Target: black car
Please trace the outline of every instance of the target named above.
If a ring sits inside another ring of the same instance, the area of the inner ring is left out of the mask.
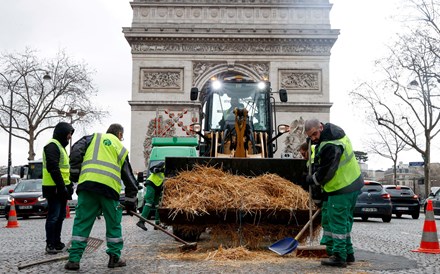
[[[14,190],[10,195],[8,202],[5,209],[5,216],[8,220],[11,202],[13,198],[14,200],[17,217],[29,218],[31,216],[47,216],[48,210],[48,206],[47,201],[42,195],[42,179],[30,179],[28,180],[21,180],[16,186]]]
[[[367,221],[369,217],[370,218],[382,218],[383,222],[390,222],[392,217],[392,203],[390,198],[390,194],[385,191],[383,187],[380,182],[370,181],[366,180],[357,199],[354,212],[354,217],[361,217],[363,221]]]
[[[432,201],[433,211],[434,215],[440,215],[440,189],[437,187],[433,187],[431,188],[431,192],[429,195],[427,199],[426,199],[422,202],[424,209],[424,213],[426,213],[427,201],[430,200]]]
[[[411,215],[413,219],[418,219],[420,214],[420,202],[417,195],[413,191],[410,187],[401,185],[384,185],[385,190],[391,195],[391,199],[393,206],[392,212],[399,218],[404,214]]]

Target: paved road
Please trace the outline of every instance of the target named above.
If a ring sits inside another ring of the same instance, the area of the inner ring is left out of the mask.
[[[150,230],[146,233],[137,227],[135,217],[123,216],[123,232],[125,244],[123,255],[127,260],[128,267],[116,269],[107,269],[107,257],[104,244],[95,252],[91,253],[81,261],[81,269],[79,273],[230,273],[400,273],[440,273],[440,255],[416,253],[410,251],[420,246],[424,217],[423,213],[418,221],[408,218],[394,219],[389,223],[384,223],[379,219],[371,219],[367,222],[356,221],[354,226],[353,237],[357,251],[356,255],[357,263],[343,270],[320,266],[319,259],[296,258],[292,255],[281,257],[272,252],[268,252],[257,260],[239,261],[217,261],[207,259],[208,253],[196,253],[189,257],[180,253],[177,248],[179,244],[170,237],[159,231]],[[18,271],[17,265],[39,259],[52,258],[44,253],[45,242],[44,231],[44,225],[45,219],[33,218],[26,220],[19,219],[20,228],[5,228],[7,221],[2,217],[0,221],[0,241],[2,245],[0,257],[0,273],[73,273],[63,269],[65,261],[42,264]],[[104,239],[105,222],[97,219],[91,236]],[[63,240],[67,243],[70,237],[74,214],[71,219],[66,219],[63,234]],[[439,226],[439,216],[436,224]]]

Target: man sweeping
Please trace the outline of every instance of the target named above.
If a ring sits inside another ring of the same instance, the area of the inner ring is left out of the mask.
[[[126,266],[126,261],[120,257],[123,248],[122,225],[122,209],[119,200],[123,181],[125,188],[125,200],[124,205],[127,212],[136,210],[135,202],[138,189],[128,157],[128,151],[122,144],[124,129],[120,124],[111,124],[105,134],[99,133],[85,136],[75,143],[70,156],[71,179],[78,182],[77,190],[78,202],[72,232],[72,245],[69,251],[69,259],[64,268],[68,270],[79,270],[81,259],[87,246],[87,242],[97,215],[102,212],[105,220],[107,248],[106,252],[109,256],[108,267],[113,268]]]
[[[357,197],[363,185],[364,184],[359,165],[355,157],[350,140],[345,133],[342,128],[330,123],[322,124],[318,119],[313,119],[305,121],[305,130],[307,135],[316,146],[315,150],[314,167],[314,173],[307,176],[306,182],[310,185],[318,185],[322,186],[325,193],[328,197],[328,201],[324,203],[322,211],[327,213],[328,227],[327,235],[321,240],[321,244],[326,245],[326,249],[327,253],[330,257],[321,261],[322,265],[341,267],[345,267],[355,261],[354,251],[350,235],[352,229],[354,209]]]

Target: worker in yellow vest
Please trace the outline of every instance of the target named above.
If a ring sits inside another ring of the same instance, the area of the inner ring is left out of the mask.
[[[142,212],[142,216],[147,219],[151,210],[155,207],[155,224],[160,225],[158,206],[162,195],[163,187],[163,182],[165,177],[164,172],[164,168],[165,162],[161,161],[150,168],[150,174],[145,183],[146,188],[146,192],[144,197],[145,203]],[[148,230],[144,222],[140,220],[136,225],[146,231]]]
[[[121,224],[122,216],[122,208],[119,203],[122,182],[125,186],[125,199],[124,206],[127,211],[136,211],[135,203],[138,189],[128,157],[128,151],[122,144],[124,130],[120,124],[111,124],[105,134],[97,133],[81,138],[72,148],[72,152],[70,156],[71,174],[71,180],[78,182],[77,188],[78,202],[72,232],[72,244],[69,250],[69,260],[65,265],[65,269],[72,270],[79,270],[81,258],[87,245],[87,241],[98,213],[102,211],[106,224],[106,234],[107,248],[106,252],[109,256],[108,268],[127,266],[125,260],[121,258],[121,252],[123,245],[122,228]]]
[[[350,141],[342,128],[330,123],[322,124],[318,119],[312,119],[305,122],[305,130],[312,143],[316,145],[315,152],[313,174],[307,176],[306,182],[310,185],[315,185],[322,186],[325,193],[328,197],[326,204],[323,209],[327,214],[329,231],[330,235],[325,242],[327,253],[331,257],[321,260],[321,264],[336,267],[344,267],[355,262],[354,251],[350,234],[352,229],[354,209],[357,197],[364,183],[363,178]]]
[[[49,254],[56,254],[64,251],[65,245],[61,240],[61,234],[63,222],[66,216],[66,210],[67,200],[72,199],[73,189],[72,184],[69,178],[69,157],[65,148],[68,145],[74,131],[73,127],[69,123],[61,122],[55,126],[52,139],[50,139],[48,143],[43,149],[43,163],[42,186],[43,197],[46,198],[48,205],[48,213],[45,224],[46,238],[46,252]]]

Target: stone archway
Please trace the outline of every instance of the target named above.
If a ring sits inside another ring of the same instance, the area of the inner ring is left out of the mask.
[[[261,80],[268,80],[269,62],[258,62],[236,63],[225,63],[203,62],[193,61],[193,86],[198,88],[201,91],[205,84],[210,79],[222,73],[235,71],[236,72],[251,78],[256,81]]]
[[[123,33],[131,48],[133,66],[132,99],[129,103],[132,109],[131,140],[130,157],[134,169],[142,170],[143,156],[142,140],[146,133],[146,123],[156,117],[157,109],[169,109],[173,111],[201,107],[200,102],[192,102],[189,95],[191,88],[196,87],[202,90],[211,77],[227,72],[236,72],[257,80],[269,80],[274,90],[285,89],[292,100],[277,106],[277,122],[288,124],[301,117],[306,119],[312,116],[328,122],[331,104],[329,93],[329,69],[330,51],[339,34],[339,30],[331,29],[329,15],[332,5],[328,0],[233,0],[223,1],[201,0],[178,0],[156,1],[135,0],[130,3],[133,10],[133,20],[131,26],[123,28]]]

